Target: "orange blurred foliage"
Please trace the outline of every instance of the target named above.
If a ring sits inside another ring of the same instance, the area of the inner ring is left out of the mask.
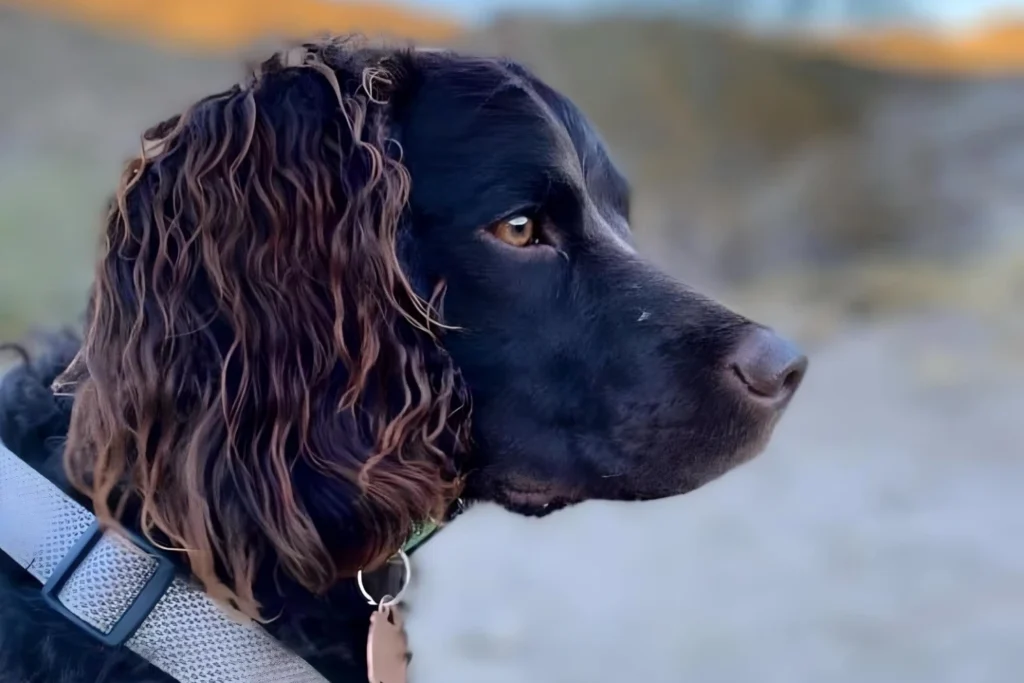
[[[328,32],[338,33],[356,31],[370,35],[444,43],[463,31],[457,21],[375,0],[2,0],[0,4],[48,15],[175,46],[194,47],[217,50],[239,48],[261,40],[313,36]],[[974,30],[947,33],[905,28],[878,29],[823,36],[787,36],[782,39],[784,45],[881,68],[940,73],[979,73],[1018,70],[1024,67],[1024,21],[1009,19],[980,26]]]
[[[971,74],[1019,71],[1024,65],[1024,21],[1008,20],[981,25],[971,30],[944,33],[902,28],[857,32],[802,41],[803,45],[837,55],[851,61],[889,69],[952,74]]]
[[[360,32],[370,36],[384,36],[421,41],[445,41],[460,32],[460,26],[454,21],[371,0],[356,1],[332,0],[0,0],[2,4],[62,19],[87,23],[107,30],[173,45],[219,50],[243,47],[264,39],[301,38],[327,33]]]

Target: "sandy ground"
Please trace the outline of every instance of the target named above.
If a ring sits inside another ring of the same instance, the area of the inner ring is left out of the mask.
[[[1024,320],[1001,318],[998,326],[965,316],[937,315],[851,331],[813,353],[809,377],[766,455],[693,494],[673,500],[637,505],[590,503],[538,520],[518,518],[488,505],[470,510],[418,553],[410,617],[414,683],[630,682],[771,683],[1014,683],[1024,680],[1024,347]]]

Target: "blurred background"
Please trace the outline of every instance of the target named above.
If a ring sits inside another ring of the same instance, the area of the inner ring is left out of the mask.
[[[1024,679],[1024,183],[1024,2],[955,0],[410,0],[403,5],[319,0],[0,0],[0,339],[12,340],[40,327],[74,321],[84,305],[103,203],[144,128],[238,78],[242,59],[269,51],[281,37],[350,31],[504,54],[520,59],[578,103],[593,120],[636,189],[634,227],[643,250],[684,280],[801,340],[813,357],[809,376],[766,455],[690,496],[644,505],[585,504],[542,520],[523,520],[486,506],[471,511],[423,549],[411,619],[415,682],[737,682],[1017,683]]]

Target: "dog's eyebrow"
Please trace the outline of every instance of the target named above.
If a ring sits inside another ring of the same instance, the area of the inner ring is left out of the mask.
[[[415,211],[427,219],[480,228],[514,211],[544,207],[551,199],[557,203],[563,216],[575,213],[589,192],[578,145],[560,116],[526,76],[492,60],[474,60],[453,70],[429,70],[415,100],[403,119],[404,144],[416,181],[412,188]],[[555,188],[566,185],[573,197]]]
[[[582,180],[588,191],[599,203],[607,206],[628,220],[630,213],[631,188],[627,180],[611,160],[603,141],[573,102],[548,86],[518,64],[505,65],[544,105],[567,135],[582,171]]]

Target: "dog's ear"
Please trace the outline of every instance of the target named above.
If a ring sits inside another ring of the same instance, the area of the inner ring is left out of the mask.
[[[410,186],[399,145],[388,138],[388,95],[401,84],[398,63],[330,42],[284,53],[261,64],[248,83],[203,100],[145,135],[142,155],[129,163],[106,223],[105,250],[96,272],[77,388],[66,459],[69,476],[91,496],[99,518],[118,524],[127,510],[138,509],[141,527],[152,538],[184,553],[192,570],[212,594],[255,616],[259,609],[252,584],[270,571],[317,593],[394,553],[419,521],[442,514],[460,488],[456,458],[468,441],[468,398],[458,373],[439,344],[435,307],[414,293],[395,252]]]

